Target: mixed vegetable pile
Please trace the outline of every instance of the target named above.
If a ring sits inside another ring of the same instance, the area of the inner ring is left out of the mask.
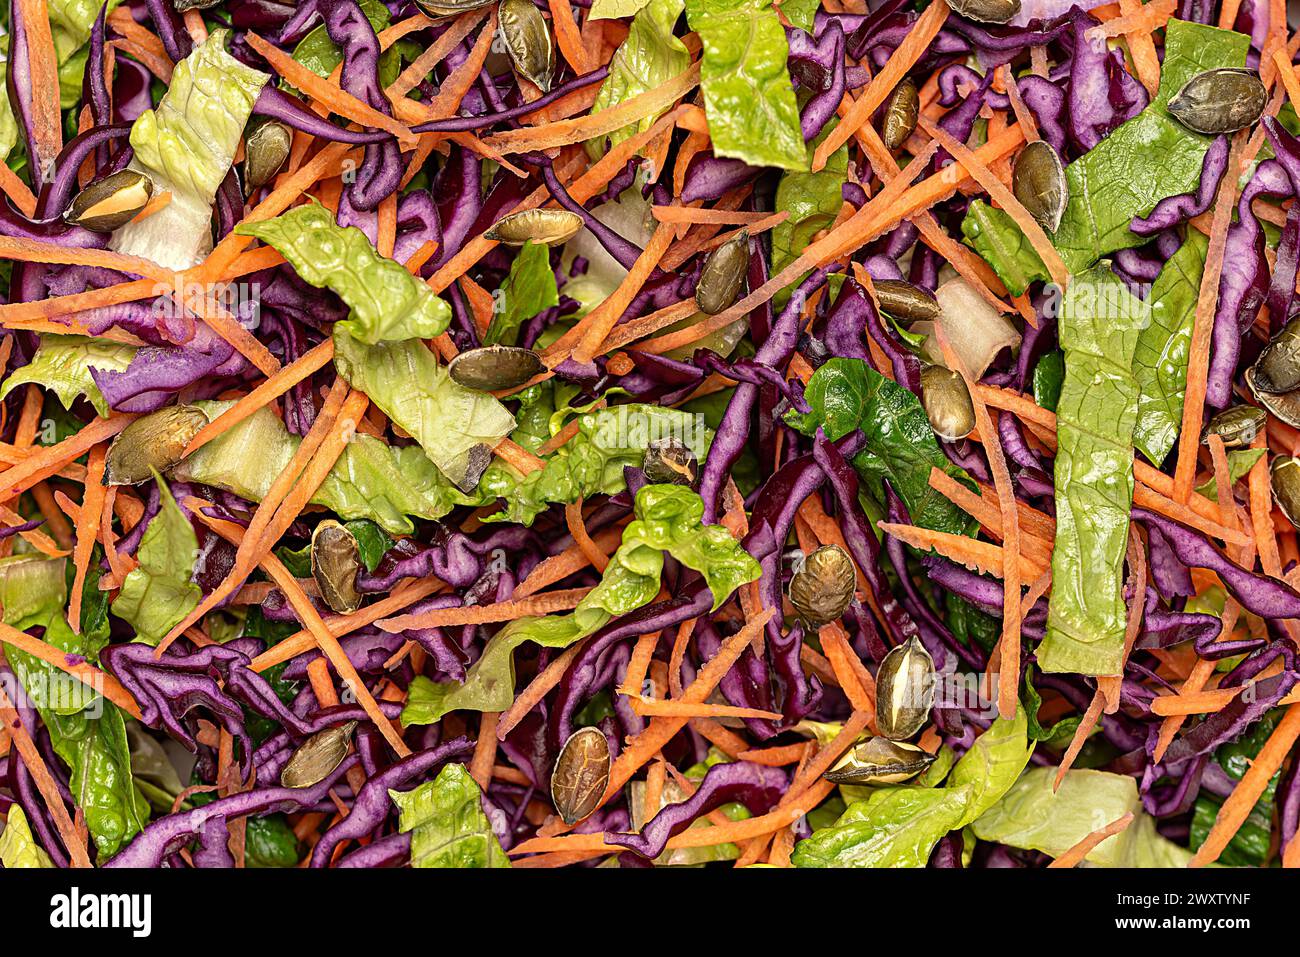
[[[299,0],[10,0],[6,11],[7,97],[0,97],[0,251],[9,293],[0,308],[0,862],[5,867],[503,867],[692,865],[990,867],[1300,865],[1300,662],[1300,457],[1300,78],[1281,0]]]

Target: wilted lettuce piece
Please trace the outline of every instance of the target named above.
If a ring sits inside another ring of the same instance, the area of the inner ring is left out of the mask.
[[[590,19],[613,19],[633,16],[646,6],[651,0],[594,0],[590,9]]]
[[[156,192],[171,191],[171,202],[150,217],[127,224],[113,234],[111,248],[123,253],[145,257],[167,268],[181,270],[197,264],[211,249],[211,214],[216,191],[229,170],[256,98],[270,77],[241,63],[225,51],[229,31],[218,28],[175,68],[167,91],[156,109],[143,112],[133,124],[129,138],[135,155],[128,167],[151,176]]]
[[[110,340],[68,335],[42,334],[37,352],[30,363],[14,371],[0,387],[0,400],[19,384],[36,383],[54,392],[67,410],[77,398],[84,395],[100,415],[107,418],[109,411],[107,404],[91,376],[90,369],[124,371],[136,353],[135,347]]]
[[[310,502],[323,506],[345,519],[370,519],[391,534],[409,534],[414,527],[407,516],[438,520],[459,504],[484,504],[478,496],[466,496],[449,483],[418,446],[393,447],[374,437],[356,433]],[[176,466],[171,473],[174,478],[224,489],[254,502],[261,501],[296,450],[301,439],[290,434],[273,411],[265,407],[210,441]],[[224,400],[195,403],[213,419],[233,403]]]
[[[463,485],[468,471],[471,451],[482,444],[492,449],[515,428],[515,420],[502,403],[490,394],[456,384],[425,343],[418,339],[367,346],[356,341],[343,328],[334,329],[336,369],[355,388],[364,392],[393,422],[418,442],[428,457],[452,484]]]
[[[433,723],[452,710],[506,711],[514,699],[513,650],[527,640],[548,648],[563,648],[601,628],[611,620],[650,603],[659,591],[665,551],[685,566],[700,572],[711,590],[716,610],[739,586],[759,578],[760,566],[722,526],[702,524],[703,502],[697,493],[679,485],[645,485],[637,494],[634,507],[636,519],[625,527],[622,541],[598,583],[569,614],[522,618],[510,622],[488,641],[480,658],[468,671],[464,682],[435,683],[419,675],[411,685],[408,703],[401,716],[405,725]]]
[[[549,246],[528,240],[519,251],[511,265],[510,271],[499,289],[494,302],[494,313],[484,340],[485,345],[502,343],[512,345],[516,344],[520,326],[546,309],[558,304],[558,290],[554,272],[550,265]]]
[[[1022,295],[1032,282],[1048,280],[1050,276],[1040,257],[1019,227],[1008,214],[980,199],[974,199],[970,204],[961,226],[966,242],[992,267],[1011,295]]]
[[[327,77],[344,61],[342,52],[329,36],[327,28],[322,24],[309,32],[294,48],[293,59],[321,77]],[[387,87],[393,83],[399,73],[402,57],[410,42],[403,39],[384,50],[379,59],[378,72],[381,86]],[[359,0],[359,6],[374,32],[379,33],[391,24],[391,14],[380,0]]]
[[[1134,428],[1134,445],[1158,468],[1172,449],[1180,431],[1192,329],[1203,269],[1209,241],[1199,230],[1189,229],[1183,245],[1165,264],[1152,286],[1147,300],[1150,305],[1150,324],[1140,331],[1132,368],[1140,389],[1137,417]]]
[[[1027,722],[1023,708],[1011,720],[998,718],[987,732],[979,736],[968,752],[956,763],[943,787],[885,787],[873,789],[867,799],[850,804],[834,825],[822,829],[797,844],[791,857],[796,867],[925,867],[936,843],[950,831],[959,830],[976,820],[998,801],[1017,780],[1032,754],[1033,744],[1027,739]]]
[[[689,26],[699,35],[703,48],[701,83],[714,155],[739,159],[751,165],[805,170],[808,164],[798,108],[787,65],[788,46],[783,27],[769,0],[687,0],[686,9]]]
[[[641,466],[648,443],[663,438],[672,438],[686,446],[703,462],[713,435],[695,416],[682,411],[641,404],[626,404],[577,416],[578,433],[546,459],[545,467],[524,476],[499,459],[486,470],[477,491],[486,498],[501,497],[506,507],[486,519],[528,525],[552,503],[567,503],[596,494],[614,494],[625,488],[624,466]]]
[[[1053,791],[1056,767],[1037,767],[1026,772],[1010,791],[972,824],[975,835],[981,840],[1044,853],[1056,858],[1093,832],[1131,812],[1137,817],[1124,831],[1101,842],[1084,859],[1091,864],[1106,867],[1185,867],[1192,854],[1156,833],[1154,820],[1143,811],[1135,779],[1129,776],[1093,770],[1071,769],[1065,776],[1058,791]]]
[[[1065,355],[1065,375],[1057,410],[1058,450],[1054,466],[1057,530],[1052,557],[1053,581],[1046,634],[1036,655],[1042,671],[1105,675],[1120,673],[1127,615],[1123,598],[1123,569],[1133,491],[1133,428],[1137,416],[1138,384],[1131,371],[1139,331],[1150,321],[1148,305],[1130,295],[1122,282],[1104,264],[1075,277],[1062,302],[1059,319],[1060,342]]]
[[[780,5],[781,12],[789,21],[792,25],[810,34],[813,32],[816,12],[821,8],[820,0],[785,0]]]
[[[3,611],[3,622],[22,631],[39,621],[52,608],[62,608],[67,602],[67,589],[65,571],[67,563],[65,558],[50,558],[35,552],[0,558],[0,607]]]
[[[406,792],[390,790],[389,794],[399,812],[399,832],[412,834],[410,866],[417,868],[509,868],[510,864],[481,806],[479,787],[462,764],[447,764],[435,779]]]
[[[962,533],[969,527],[969,518],[929,484],[930,469],[935,466],[974,489],[974,484],[963,470],[951,463],[939,447],[919,399],[910,391],[876,372],[863,360],[837,357],[825,362],[809,380],[805,394],[811,413],[787,413],[787,423],[806,435],[814,435],[819,425],[832,441],[861,428],[867,439],[866,448],[852,460],[883,503],[879,481],[885,477],[907,505],[913,524],[945,532]]]
[[[47,853],[36,843],[25,814],[21,805],[16,803],[10,807],[4,829],[0,834],[0,862],[6,870],[28,868],[53,868],[54,864]]]
[[[1261,867],[1268,861],[1272,844],[1273,805],[1281,775],[1280,770],[1271,778],[1244,822],[1216,860],[1219,864],[1232,867]],[[1213,758],[1229,777],[1239,781],[1272,733],[1283,712],[1275,709],[1264,716],[1240,740],[1222,745],[1215,751]],[[1207,838],[1221,808],[1222,800],[1203,788],[1194,805],[1189,844],[1191,850],[1198,850]]]
[[[197,605],[202,595],[202,589],[191,580],[198,551],[197,537],[188,519],[180,510],[165,483],[158,477],[161,507],[144,532],[137,554],[139,564],[129,572],[112,607],[113,613],[135,627],[137,640],[154,646]]]
[[[47,10],[59,73],[61,108],[66,109],[78,105],[82,92],[82,83],[88,52],[86,46],[95,19],[104,3],[100,0],[47,0]],[[119,0],[108,0],[106,12],[111,13],[118,5]]]
[[[263,240],[281,253],[305,282],[334,291],[350,309],[349,317],[336,323],[336,330],[346,331],[355,341],[371,345],[382,342],[434,337],[445,331],[450,319],[450,308],[431,289],[394,260],[380,255],[360,228],[338,226],[329,210],[311,201],[272,219],[238,225],[235,232]]]
[[[831,226],[843,205],[842,189],[847,177],[848,149],[846,144],[831,155],[823,169],[817,172],[805,171],[791,171],[783,174],[776,191],[775,212],[789,212],[789,217],[772,229],[772,275],[778,274],[794,261],[807,247],[816,233]],[[802,276],[778,292],[776,299],[778,305],[786,301],[794,288],[802,281]],[[816,147],[835,126],[833,118],[816,140],[807,146],[810,160]]]
[[[690,65],[690,56],[684,44],[673,34],[674,27],[684,8],[685,0],[650,0],[635,15],[626,38],[611,58],[608,76],[603,82],[591,110],[593,114],[612,107],[663,84],[682,73]],[[650,128],[664,109],[588,143],[588,148],[595,156],[631,137]]]

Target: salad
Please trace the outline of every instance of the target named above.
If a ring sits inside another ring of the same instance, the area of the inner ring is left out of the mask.
[[[299,0],[10,0],[4,13],[7,95],[0,98],[0,611],[0,863],[5,867],[1183,867],[1300,865],[1300,634],[1300,302],[1300,75],[1281,0]]]

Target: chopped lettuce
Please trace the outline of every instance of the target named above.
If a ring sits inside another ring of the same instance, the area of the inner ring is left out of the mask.
[[[1218,858],[1218,863],[1232,867],[1263,867],[1268,860],[1272,844],[1273,805],[1281,776],[1280,771],[1271,778],[1244,822]],[[1272,733],[1283,712],[1275,709],[1267,714],[1237,741],[1221,745],[1214,753],[1213,760],[1233,779],[1239,781]],[[1190,834],[1190,847],[1194,852],[1205,842],[1221,808],[1222,800],[1202,788],[1194,805]]]
[[[3,831],[0,831],[0,862],[5,870],[29,868],[53,868],[54,864],[48,855],[35,840],[21,804],[15,803],[10,807]]]
[[[52,607],[62,607],[67,601],[67,588],[65,570],[67,562],[65,558],[50,558],[37,553],[25,553],[0,559],[0,607],[3,611],[3,623],[22,630],[37,623],[37,619]]]
[[[913,393],[876,372],[863,360],[837,357],[824,363],[809,380],[804,396],[812,410],[810,414],[787,413],[787,423],[806,435],[814,435],[819,425],[830,440],[836,440],[860,428],[867,438],[866,448],[852,460],[880,502],[884,501],[880,480],[886,479],[903,500],[915,524],[940,531],[962,533],[969,527],[969,517],[929,485],[930,469],[936,467],[974,488],[965,471],[951,463],[939,446],[920,402]]]
[[[1140,389],[1138,412],[1133,434],[1134,445],[1158,468],[1172,449],[1181,426],[1189,351],[1201,278],[1209,240],[1196,229],[1189,229],[1183,245],[1165,264],[1152,286],[1148,298],[1151,322],[1139,334],[1132,368]]]
[[[293,58],[318,76],[327,77],[344,61],[342,52],[329,36],[327,29],[322,23],[310,31],[294,48]],[[412,49],[410,41],[403,39],[384,50],[379,59],[378,68],[380,83],[384,88],[390,86],[397,78],[403,57]],[[377,0],[359,0],[360,8],[373,30],[377,33],[391,25],[391,14],[385,5]]]
[[[134,626],[137,640],[156,646],[170,630],[197,606],[202,596],[202,589],[192,581],[198,550],[197,537],[189,520],[181,511],[166,485],[159,476],[158,483],[162,506],[145,531],[137,553],[138,565],[129,572],[112,607],[113,613]]]
[[[1064,355],[1059,349],[1053,349],[1042,356],[1036,364],[1033,372],[1031,385],[1035,403],[1042,408],[1055,412],[1057,408],[1064,379]]]
[[[509,860],[501,846],[481,805],[479,787],[463,764],[447,764],[434,779],[406,792],[390,790],[389,795],[399,812],[399,832],[412,834],[410,865],[416,868],[510,868]]]
[[[325,287],[336,293],[349,306],[349,317],[335,324],[355,341],[369,345],[415,338],[430,339],[444,332],[450,322],[450,308],[431,289],[394,260],[380,255],[360,228],[338,226],[329,210],[311,201],[272,219],[238,225],[235,232],[262,240],[280,252],[303,280],[318,288]]]
[[[602,84],[591,110],[593,114],[609,108],[664,84],[684,71],[690,65],[690,55],[681,40],[674,35],[674,27],[684,8],[685,0],[650,0],[635,16],[626,38],[611,58],[608,75]],[[631,137],[650,128],[663,109],[611,133],[588,142],[588,148],[595,156]]]
[[[1133,492],[1133,429],[1138,407],[1138,385],[1131,370],[1139,331],[1150,321],[1148,305],[1133,297],[1104,263],[1074,279],[1061,304],[1058,335],[1065,354],[1065,375],[1057,411],[1058,449],[1054,467],[1057,528],[1052,557],[1052,586],[1046,634],[1038,649],[1037,658],[1042,671],[1105,675],[1121,673],[1126,616],[1123,594],[1123,570]]]
[[[494,313],[483,344],[517,344],[520,326],[545,310],[558,304],[559,300],[556,278],[550,263],[549,246],[528,241],[519,251],[512,263],[510,270],[494,298]]]
[[[452,710],[506,711],[514,697],[513,650],[527,640],[545,648],[563,648],[601,628],[611,620],[651,603],[659,591],[665,550],[682,564],[702,573],[713,595],[715,611],[739,586],[759,578],[760,566],[722,526],[702,524],[703,502],[697,493],[679,485],[646,485],[637,493],[634,509],[636,518],[624,530],[622,541],[598,583],[569,614],[521,618],[510,622],[489,640],[480,659],[471,666],[464,682],[437,683],[417,675],[401,718],[405,725],[433,723]]]
[[[1091,833],[1131,812],[1136,819],[1122,832],[1104,840],[1085,856],[1085,861],[1096,866],[1145,868],[1186,867],[1191,853],[1156,833],[1154,820],[1143,811],[1136,781],[1130,776],[1093,770],[1073,769],[1066,774],[1058,791],[1053,789],[1056,767],[1037,767],[1026,772],[1002,798],[972,823],[973,830],[978,839],[1058,857]]]
[[[87,43],[95,20],[101,7],[105,6],[104,0],[47,0],[47,9],[58,68],[61,108],[68,109],[78,105],[82,94],[84,73],[88,55]],[[108,0],[107,6],[109,14],[117,7],[119,0]]]
[[[770,0],[687,0],[686,9],[689,26],[699,35],[703,48],[701,83],[714,154],[734,158],[756,166],[774,166],[795,171],[809,168],[799,112],[787,64],[788,45],[782,24]]]
[[[117,251],[146,258],[178,271],[198,264],[211,249],[211,215],[216,192],[229,170],[254,104],[269,76],[242,64],[225,50],[229,30],[217,29],[176,67],[167,91],[156,109],[143,112],[134,122],[129,139],[135,155],[128,167],[151,176],[156,192],[171,191],[171,201],[152,216],[128,224],[114,233],[110,247]]]
[[[996,804],[1016,782],[1033,752],[1033,743],[1027,738],[1027,722],[1023,708],[1011,720],[999,718],[954,766],[943,787],[890,786],[870,789],[868,797],[850,804],[834,825],[818,830],[795,846],[791,862],[797,867],[925,867],[936,843],[949,832],[968,826]]]
[[[42,334],[37,352],[30,363],[15,370],[0,387],[0,400],[19,384],[36,383],[54,392],[67,410],[79,396],[86,396],[100,416],[107,417],[109,413],[107,404],[91,375],[91,369],[124,371],[137,351],[135,347],[109,340],[70,335]]]
[[[1010,215],[979,198],[969,204],[968,212],[960,226],[967,242],[994,270],[1012,296],[1022,295],[1032,282],[1049,280],[1050,275],[1038,254]]]
[[[589,19],[613,19],[629,17],[633,16],[646,6],[651,0],[594,0],[590,8]]]
[[[825,167],[819,171],[788,171],[782,175],[776,192],[775,212],[789,212],[789,217],[772,229],[772,275],[779,274],[803,252],[816,233],[832,225],[843,204],[842,188],[847,180],[848,149],[847,144],[829,156]],[[777,293],[777,305],[784,303],[803,277],[799,277]],[[834,127],[834,119],[816,140],[807,146],[810,160],[816,147]]]

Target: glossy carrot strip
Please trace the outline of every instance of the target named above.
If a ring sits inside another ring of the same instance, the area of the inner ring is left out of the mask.
[[[1124,831],[1135,819],[1133,812],[1127,812],[1121,817],[1086,836],[1049,864],[1047,868],[1072,868],[1083,862],[1087,855],[1105,840]]]
[[[121,708],[133,718],[139,719],[141,715],[140,709],[132,695],[126,691],[114,676],[43,641],[0,622],[0,640],[26,653],[45,661],[81,682]]]
[[[47,446],[0,473],[0,501],[8,500],[54,474],[62,467],[79,457],[95,445],[115,436],[138,416],[132,413],[118,413],[106,419],[96,418],[75,434],[52,446]]]
[[[528,615],[544,615],[554,612],[571,610],[590,592],[591,588],[575,588],[537,595],[528,598],[483,605],[438,609],[418,614],[410,614],[377,621],[378,628],[391,633],[400,633],[410,629],[504,622]]]
[[[29,84],[31,98],[28,128],[38,156],[29,160],[52,168],[39,170],[39,176],[32,177],[34,182],[44,182],[53,171],[52,166],[63,147],[63,132],[58,65],[48,8],[46,0],[14,0],[15,12],[21,21],[26,40],[27,68],[30,72]]]
[[[561,53],[577,75],[585,74],[591,70],[586,52],[582,44],[581,37],[574,15],[570,0],[548,0],[548,7],[551,13],[552,25],[556,35],[557,44]]]
[[[88,459],[86,479],[81,514],[76,521],[76,539],[73,562],[75,571],[67,616],[69,625],[74,633],[80,634],[80,620],[83,590],[97,530],[98,518],[102,512],[106,492],[102,481],[104,473],[107,445],[97,445],[91,451]]]

